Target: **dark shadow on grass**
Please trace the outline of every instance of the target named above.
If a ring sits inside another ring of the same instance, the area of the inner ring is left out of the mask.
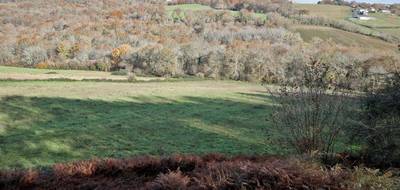
[[[219,99],[196,97],[187,97],[177,100],[172,100],[162,97],[133,97],[131,101],[116,101],[86,100],[58,98],[10,96],[0,99],[0,116],[5,125],[2,132],[0,129],[0,163],[3,168],[43,166],[59,162],[68,162],[72,160],[111,157],[127,157],[137,155],[167,155],[176,153],[191,154],[203,154],[216,152],[233,155],[240,154],[274,154],[279,147],[268,144],[265,140],[265,133],[268,126],[265,118],[271,108],[266,104],[262,105],[226,99]]]

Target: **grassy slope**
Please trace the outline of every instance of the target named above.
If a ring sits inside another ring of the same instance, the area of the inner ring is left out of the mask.
[[[201,153],[218,152],[232,154],[277,153],[278,147],[270,145],[265,139],[267,125],[265,118],[271,105],[265,94],[265,89],[259,85],[241,82],[211,81],[131,83],[91,82],[33,81],[18,82],[14,81],[1,81],[0,89],[0,168],[44,166],[55,163],[98,157],[123,157],[146,154],[159,155],[177,153]]]
[[[299,9],[303,9],[308,10],[310,15],[318,16],[322,16],[327,17],[333,19],[343,20],[351,15],[351,8],[346,6],[325,5],[307,4],[294,4],[295,8]]]
[[[400,39],[400,28],[392,28],[388,29],[390,28],[387,28],[383,29],[375,29],[377,30],[391,35],[395,36]]]
[[[89,80],[127,80],[129,76],[121,76],[113,75],[109,72],[90,71],[76,70],[60,70],[40,69],[36,69],[16,67],[0,66],[0,80],[10,79],[15,80],[36,80],[59,79],[82,80],[84,79]],[[137,80],[141,81],[156,80],[161,80],[164,78],[148,77],[137,77]]]
[[[358,23],[362,25],[368,26],[373,28],[376,27],[400,27],[400,17],[395,15],[379,13],[372,13],[368,15],[377,19],[371,20],[362,20],[352,19],[353,22]]]
[[[177,9],[178,9],[184,12],[187,11],[205,11],[209,10],[214,11],[222,11],[231,13],[232,15],[236,15],[240,12],[236,11],[224,10],[217,10],[212,8],[208,6],[197,4],[182,4],[180,5],[174,5],[166,6],[166,9],[169,16],[172,16],[172,12]],[[264,19],[266,19],[266,15],[261,13],[253,13],[253,16]],[[180,16],[185,16],[183,15],[182,15]]]
[[[315,37],[323,39],[331,39],[337,43],[347,46],[355,46],[367,49],[376,49],[390,51],[397,51],[396,45],[371,37],[363,35],[345,31],[333,28],[328,27],[304,25],[297,26],[292,26],[292,31],[299,32],[303,39],[307,42],[311,41]]]
[[[376,18],[375,20],[362,21],[364,20],[351,19],[353,22],[361,25],[370,27],[374,29],[400,38],[400,16],[393,15],[389,14],[377,13],[373,13],[369,15]]]
[[[397,51],[395,45],[391,44],[375,38],[343,31],[337,29],[324,27],[314,26],[296,26],[292,28],[301,34],[301,35],[305,41],[310,41],[314,37],[318,37],[322,39],[326,39],[331,38],[336,42],[340,43],[344,45],[352,45],[354,44],[368,49],[373,48],[388,50],[392,50]],[[321,16],[327,17],[332,19],[343,20],[348,20],[349,16],[351,16],[351,8],[344,6],[327,5],[305,4],[295,4],[295,8],[308,10],[310,15]],[[379,13],[373,15],[380,18],[375,21],[357,21],[354,23],[363,22],[376,22],[382,24],[382,23],[393,26],[398,23],[400,18],[391,18],[398,16],[393,16],[383,15]],[[398,37],[400,37],[400,29],[375,29]]]

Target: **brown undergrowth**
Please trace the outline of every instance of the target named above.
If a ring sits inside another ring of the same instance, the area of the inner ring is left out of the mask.
[[[16,171],[4,171],[0,173],[0,189],[333,189],[351,189],[347,180],[351,177],[351,173],[338,167],[326,168],[314,163],[288,158],[282,158],[271,156],[247,156],[227,157],[220,155],[214,154],[202,156],[174,156],[162,158],[152,157],[138,157],[130,159],[114,159],[82,161],[68,164],[58,164],[49,169]]]

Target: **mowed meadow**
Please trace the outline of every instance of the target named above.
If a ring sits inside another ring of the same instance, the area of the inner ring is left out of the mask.
[[[55,163],[110,157],[118,158],[139,155],[170,155],[175,153],[192,154],[202,154],[218,152],[230,155],[276,153],[279,147],[270,145],[265,138],[268,123],[266,119],[271,102],[267,97],[266,88],[258,84],[242,82],[222,81],[193,81],[137,82],[133,83],[123,82],[77,81],[0,81],[0,164],[3,169],[36,167],[50,165]],[[285,152],[280,150],[280,154]]]

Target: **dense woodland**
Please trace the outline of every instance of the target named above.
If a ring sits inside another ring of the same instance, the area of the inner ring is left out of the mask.
[[[193,1],[228,10],[214,11],[185,11],[179,10],[167,11],[165,2],[147,1],[127,1],[59,0],[57,1],[23,1],[4,3],[0,5],[0,65],[13,65],[38,68],[78,69],[108,71],[126,70],[137,75],[150,75],[168,77],[194,76],[218,79],[227,79],[275,83],[289,80],[296,80],[298,69],[318,59],[329,68],[329,80],[337,84],[346,79],[353,81],[347,88],[360,88],[378,75],[391,73],[398,63],[399,55],[395,48],[392,52],[381,52],[374,49],[364,49],[360,47],[345,47],[329,41],[316,40],[311,43],[305,43],[297,33],[290,32],[287,27],[295,23],[334,26],[345,30],[358,32],[356,29],[329,20],[316,17],[303,16],[286,1],[225,1],[222,6],[212,1]],[[235,15],[227,9],[238,11]],[[390,37],[377,36],[384,40]],[[259,15],[266,15],[266,19]],[[392,37],[387,41],[394,41]]]

